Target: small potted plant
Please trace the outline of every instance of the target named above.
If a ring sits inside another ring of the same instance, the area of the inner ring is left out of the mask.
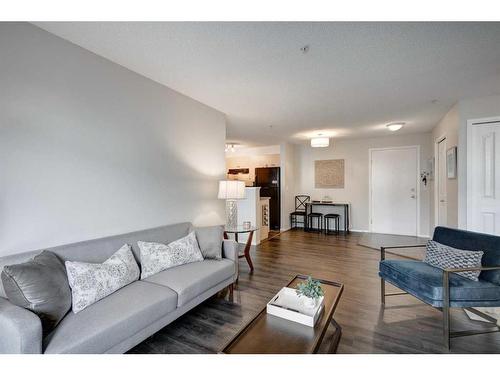
[[[314,308],[317,303],[319,298],[324,295],[324,293],[321,287],[321,283],[317,280],[312,279],[310,275],[306,281],[297,285],[296,293],[300,297],[304,297],[304,305],[308,308]]]

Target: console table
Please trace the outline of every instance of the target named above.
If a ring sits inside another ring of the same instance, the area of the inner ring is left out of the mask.
[[[345,203],[325,202],[308,202],[310,203],[306,203],[306,218],[309,213],[313,212],[313,207],[316,206],[339,207],[342,207],[344,212],[344,232],[349,232],[349,203]],[[306,221],[305,219],[305,229],[308,229],[307,219]]]

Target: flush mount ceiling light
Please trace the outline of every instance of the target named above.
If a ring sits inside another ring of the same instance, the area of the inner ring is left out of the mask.
[[[397,123],[392,123],[385,126],[391,131],[396,131],[401,129],[405,124],[404,122],[401,122]]]
[[[310,142],[311,146],[312,147],[317,148],[324,147],[328,147],[329,145],[329,138],[324,136],[321,135],[323,134],[319,134],[318,137],[311,138]]]

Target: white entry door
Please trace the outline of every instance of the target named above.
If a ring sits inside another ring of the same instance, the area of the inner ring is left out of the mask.
[[[437,225],[443,226],[447,226],[447,176],[446,153],[446,138],[442,138],[437,144],[437,156],[436,160],[437,170],[436,178],[437,194]]]
[[[469,124],[468,134],[467,193],[467,227],[469,230],[492,234],[500,235],[500,122],[491,122],[489,123]]]
[[[370,162],[371,168],[370,185],[370,207],[371,223],[370,228],[372,232],[405,235],[417,235],[418,212],[418,169],[419,151],[417,146],[386,149],[370,149]]]

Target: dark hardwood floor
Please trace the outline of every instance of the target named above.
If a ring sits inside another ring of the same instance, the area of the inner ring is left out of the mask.
[[[301,230],[291,230],[283,233],[251,250],[255,271],[250,275],[245,259],[240,259],[240,276],[232,303],[222,293],[198,306],[131,350],[130,353],[217,353],[238,329],[262,309],[270,298],[296,274],[310,274],[318,278],[331,279],[345,284],[345,290],[334,317],[343,329],[338,353],[445,353],[442,341],[442,321],[440,312],[410,296],[389,297],[385,309],[381,309],[379,291],[379,279],[377,274],[379,251],[358,245],[360,234],[329,236],[313,233],[305,233]],[[500,353],[500,333],[452,339],[452,353]],[[453,330],[492,326],[484,323],[470,321],[462,310],[454,309],[452,313]],[[323,342],[327,347],[330,332]]]

